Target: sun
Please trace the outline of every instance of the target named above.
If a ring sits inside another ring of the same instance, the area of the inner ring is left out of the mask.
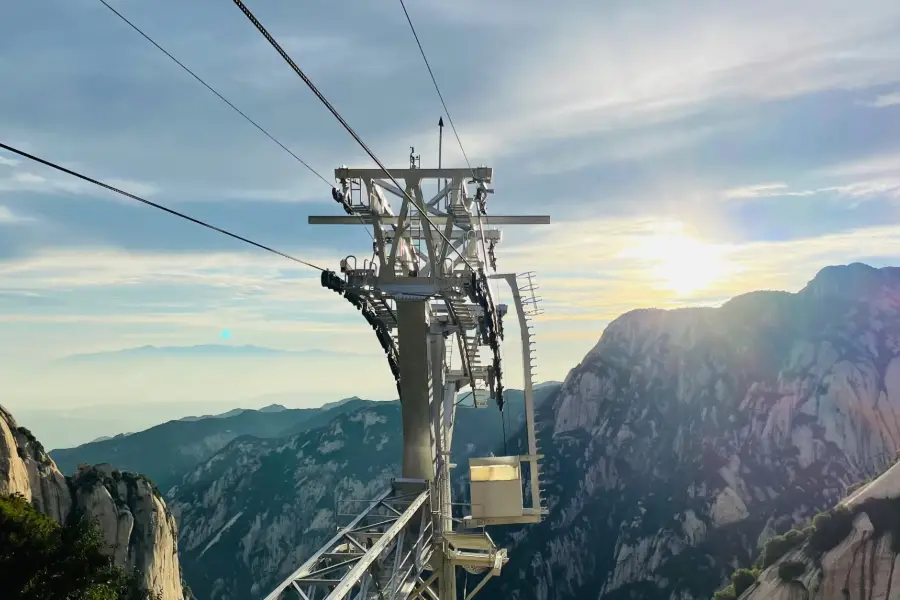
[[[652,279],[662,287],[671,291],[680,296],[690,295],[709,287],[727,273],[727,262],[719,248],[711,244],[705,243],[679,232],[656,235],[641,240],[633,254],[644,262]]]

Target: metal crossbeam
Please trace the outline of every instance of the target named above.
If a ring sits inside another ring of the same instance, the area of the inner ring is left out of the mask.
[[[391,173],[397,180],[403,180],[413,177],[425,179],[470,179],[474,173],[477,179],[486,183],[490,183],[492,179],[493,169],[489,167],[476,167],[475,169],[461,168],[439,168],[391,169]],[[343,179],[382,180],[386,179],[384,170],[377,168],[357,168],[339,167],[334,170],[335,180]]]
[[[401,217],[385,216],[376,219],[370,215],[366,216],[308,216],[308,223],[312,225],[359,225],[361,221],[366,224],[372,224],[378,221],[383,226],[398,226],[401,222]],[[481,223],[486,226],[509,225],[533,225],[550,223],[550,217],[545,215],[492,215],[480,217]],[[453,220],[452,217],[442,216],[429,216],[430,220],[437,225],[442,225]],[[477,220],[471,216],[470,220]]]

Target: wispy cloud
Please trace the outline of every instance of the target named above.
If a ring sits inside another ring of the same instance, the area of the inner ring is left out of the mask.
[[[840,198],[855,200],[868,199],[878,199],[891,200],[900,198],[900,178],[879,178],[838,185],[806,190],[790,190],[786,184],[764,184],[726,190],[724,196],[731,199],[754,199],[788,197],[804,197],[820,195],[830,195]]]
[[[252,291],[276,281],[295,286],[293,293],[297,294],[319,286],[318,279],[310,268],[266,253],[164,252],[128,252],[113,248],[84,249],[49,251],[19,259],[0,262],[0,286],[38,290],[142,284],[154,285],[185,283],[195,283],[238,290]],[[311,255],[325,264],[327,257]]]
[[[875,108],[882,108],[900,105],[900,91],[894,92],[877,96],[874,100],[861,102],[863,105]]]
[[[113,193],[105,191],[90,183],[66,174],[44,169],[43,174],[24,166],[24,161],[5,159],[0,165],[12,168],[0,173],[0,193],[36,193],[50,195],[67,194],[114,198],[120,198]],[[149,197],[158,193],[158,187],[149,183],[113,177],[101,178],[104,182],[110,185],[139,196]],[[61,165],[76,171],[81,170],[78,165],[67,164]],[[84,173],[90,177],[94,174]]]
[[[20,224],[34,221],[33,217],[28,217],[20,215],[14,212],[6,206],[0,205],[0,225],[5,224]]]
[[[556,316],[572,314],[603,315],[607,320],[634,308],[694,305],[727,300],[735,295],[759,289],[780,289],[796,291],[823,266],[873,259],[900,260],[900,230],[894,226],[875,227],[779,242],[707,243],[686,224],[668,219],[643,218],[590,221],[532,233],[532,244],[504,248],[505,259],[503,267],[513,269],[537,269],[542,283],[542,295],[558,311]],[[672,288],[673,277],[696,281],[696,270],[716,269],[704,284],[686,294]]]
[[[889,33],[889,23],[897,24],[900,11],[892,2],[875,2],[865,11],[851,10],[848,4],[805,2],[793,3],[768,2],[749,8],[696,2],[640,12],[626,4],[575,17],[564,10],[565,19],[547,21],[548,35],[537,40],[498,81],[499,92],[488,97],[486,110],[494,113],[480,141],[490,145],[492,151],[515,151],[514,141],[580,136],[616,129],[669,122],[718,104],[776,100],[825,90],[861,88],[900,79],[894,64],[900,53],[900,41]]]
[[[526,171],[534,176],[556,175],[583,170],[596,165],[639,161],[678,153],[691,148],[714,137],[728,134],[739,135],[739,126],[733,123],[699,124],[680,124],[652,129],[641,128],[620,131],[613,135],[600,134],[582,139],[570,139],[545,146],[537,157],[527,160],[523,166]]]
[[[818,169],[814,174],[829,177],[853,177],[900,173],[900,152],[880,152],[848,161]]]
[[[368,43],[363,36],[348,33],[340,34],[320,34],[278,36],[279,44],[297,61],[304,65],[304,69],[319,82],[324,77],[332,78],[336,72],[351,77],[379,78],[388,77],[404,67],[416,57],[396,52],[393,47],[375,43]],[[230,74],[235,82],[251,86],[269,92],[276,90],[295,90],[303,93],[302,82],[265,40],[261,38],[236,49],[231,54],[231,63],[219,65]]]
[[[781,183],[766,183],[725,190],[723,194],[726,198],[737,199],[742,199],[768,197],[779,195],[783,195],[787,190],[787,184]]]

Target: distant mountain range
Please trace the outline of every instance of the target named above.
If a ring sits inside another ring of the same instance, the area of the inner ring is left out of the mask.
[[[237,408],[220,414],[197,416],[188,416],[177,420],[184,421],[195,421],[208,418],[225,418],[235,416],[251,409]],[[285,406],[278,404],[274,404],[258,409],[253,409],[263,413],[275,413],[289,410]],[[337,403],[330,403],[320,408],[326,408]],[[93,440],[96,441],[103,441],[101,440]]]
[[[299,433],[311,428],[324,426],[339,415],[376,402],[357,398],[352,398],[320,408],[288,409],[279,405],[270,405],[261,410],[235,409],[219,415],[172,420],[139,432],[97,440],[77,447],[52,450],[50,455],[64,474],[73,474],[80,464],[110,463],[120,469],[145,474],[163,491],[178,481],[182,475],[197,464],[206,460],[237,437],[275,438]]]
[[[320,349],[313,349],[296,351],[248,345],[207,344],[190,346],[164,346],[160,347],[151,345],[113,351],[72,355],[56,360],[57,364],[81,363],[100,360],[138,358],[160,358],[175,357],[196,358],[215,357],[219,358],[232,357],[292,357],[319,358],[341,356],[346,356],[347,352],[337,352]]]
[[[125,437],[132,434],[134,432],[129,432],[125,433],[121,433],[114,436],[101,436],[88,443],[93,443],[105,441],[118,438]]]

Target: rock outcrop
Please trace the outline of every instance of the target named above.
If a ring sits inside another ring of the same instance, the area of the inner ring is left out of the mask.
[[[555,402],[538,410],[540,445],[546,456],[543,470],[551,516],[543,523],[497,539],[511,548],[508,574],[490,585],[489,594],[519,600],[709,599],[738,565],[750,565],[767,539],[836,504],[849,485],[881,471],[900,452],[900,270],[854,265],[824,269],[799,293],[757,292],[738,297],[719,308],[632,311],[610,324],[596,346],[568,376]]]
[[[900,464],[897,464],[870,484],[862,488],[841,503],[830,520],[815,523],[800,531],[797,539],[802,541],[759,574],[757,581],[740,596],[742,600],[900,600]],[[818,537],[825,540],[824,545],[813,538],[814,532],[824,527],[834,529],[840,535]]]
[[[71,518],[87,517],[95,520],[107,543],[107,548],[117,564],[129,570],[138,569],[145,587],[158,593],[162,600],[183,600],[184,595],[177,550],[177,530],[175,522],[158,492],[149,481],[140,476],[120,472],[107,465],[83,468],[70,480],[62,475],[41,445],[26,429],[19,427],[9,412],[0,407],[0,494],[21,494],[39,510],[61,523]]]
[[[27,429],[18,427],[11,414],[0,405],[0,494],[20,494],[28,500],[39,510],[61,523],[68,519],[72,506],[71,494],[66,479],[58,470],[41,445]]]

